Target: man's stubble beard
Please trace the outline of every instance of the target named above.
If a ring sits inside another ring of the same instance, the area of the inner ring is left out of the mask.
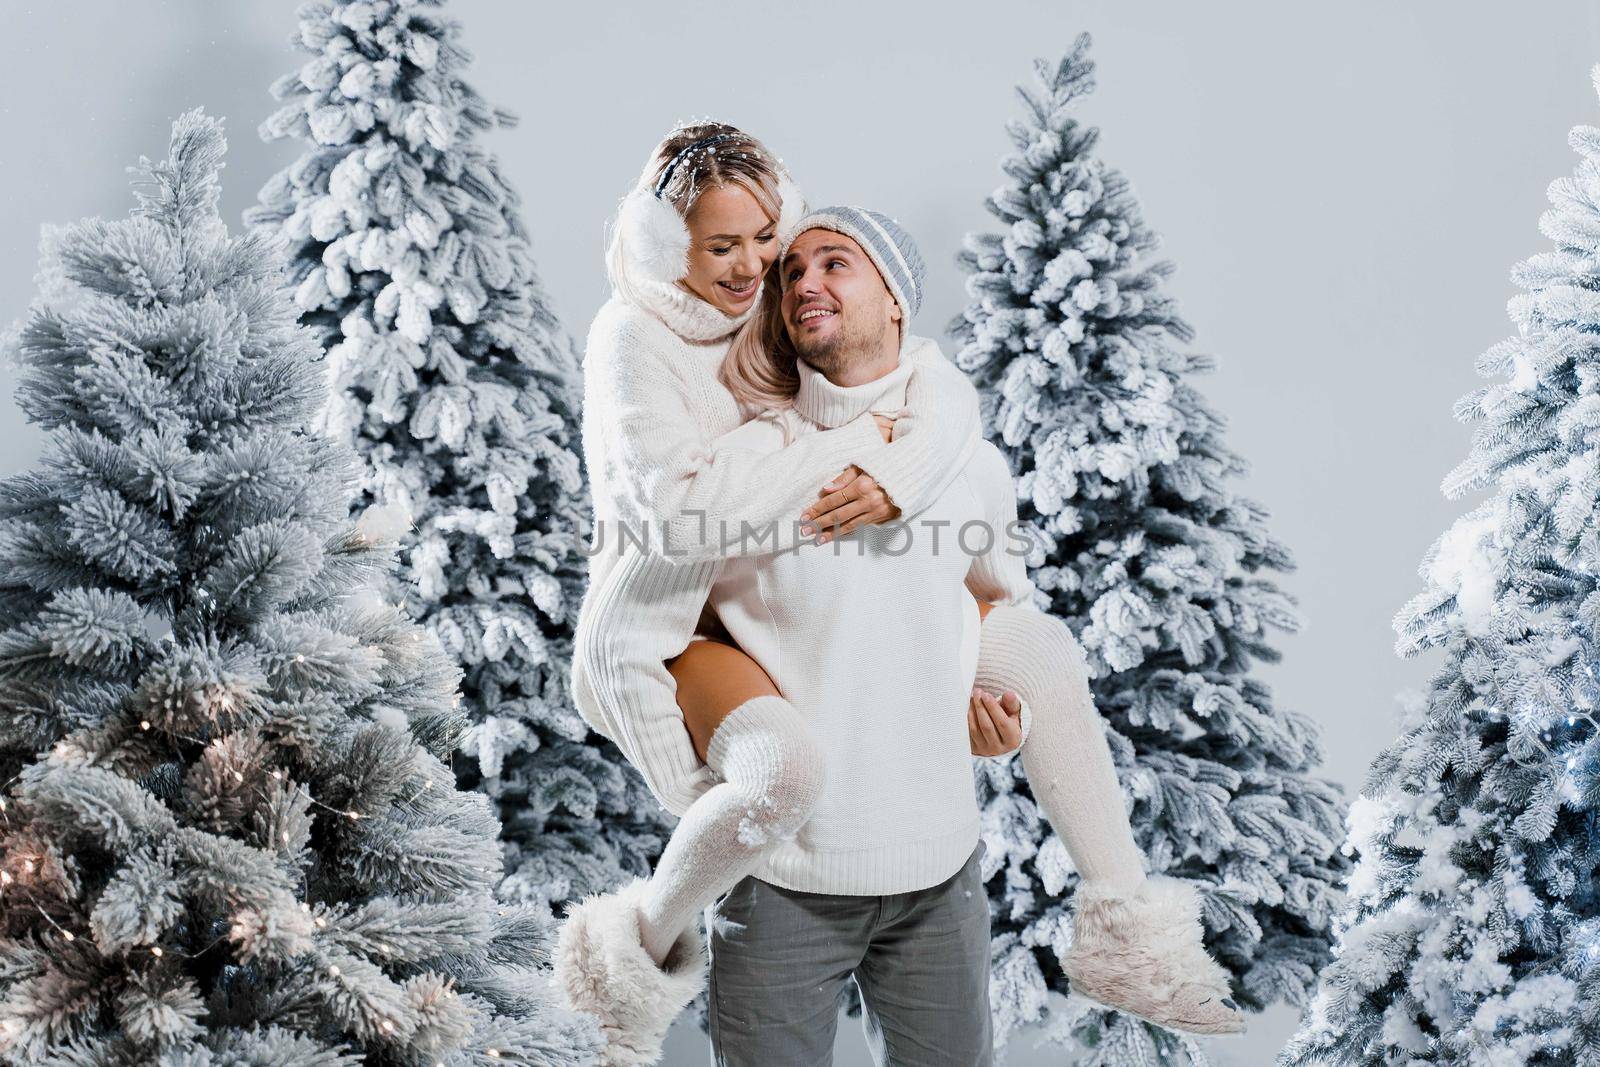
[[[874,336],[855,336],[848,321],[845,327],[828,338],[809,342],[797,338],[790,332],[789,339],[799,357],[821,374],[831,379],[860,363],[870,361],[881,351],[884,337],[889,325],[886,321]]]

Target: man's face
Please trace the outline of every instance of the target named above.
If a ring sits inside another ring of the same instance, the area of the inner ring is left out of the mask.
[[[780,264],[782,291],[781,312],[786,331],[801,358],[824,373],[841,368],[857,359],[874,357],[888,350],[891,337],[897,346],[900,309],[871,260],[852,238],[827,229],[811,229],[798,236]]]

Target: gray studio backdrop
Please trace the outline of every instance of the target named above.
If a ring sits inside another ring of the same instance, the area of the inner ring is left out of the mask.
[[[1369,760],[1394,733],[1395,693],[1423,684],[1431,664],[1396,660],[1389,618],[1419,587],[1415,569],[1425,548],[1467,504],[1443,500],[1436,486],[1465,452],[1469,432],[1450,420],[1452,401],[1475,386],[1474,357],[1510,330],[1504,311],[1511,263],[1548,245],[1535,228],[1548,182],[1571,169],[1568,126],[1600,120],[1588,70],[1600,57],[1600,13],[1576,0],[1527,5],[1374,2],[1336,5],[1040,2],[567,4],[457,0],[478,89],[523,116],[522,127],[489,141],[524,200],[536,258],[559,316],[580,339],[603,296],[601,225],[659,135],[677,119],[713,115],[757,132],[783,156],[813,201],[856,201],[895,214],[921,241],[932,275],[919,332],[937,334],[965,300],[953,257],[964,232],[990,223],[980,201],[998,184],[1004,121],[1018,112],[1011,89],[1037,55],[1060,54],[1083,28],[1094,34],[1100,87],[1082,114],[1103,129],[1102,155],[1127,173],[1179,270],[1170,284],[1221,370],[1202,385],[1231,422],[1231,443],[1254,463],[1247,490],[1266,505],[1301,566],[1287,581],[1309,624],[1283,643],[1284,663],[1263,671],[1285,705],[1304,709],[1323,725],[1330,775],[1357,790]],[[0,8],[0,328],[22,314],[32,295],[39,225],[94,214],[122,216],[132,203],[122,169],[140,155],[163,156],[171,118],[196,104],[225,119],[231,142],[222,207],[234,224],[262,183],[300,148],[259,143],[255,128],[272,107],[266,85],[302,60],[289,46],[295,4],[262,0],[89,0],[13,3]],[[1297,1012],[1281,1007],[1256,1020],[1243,1038],[1209,1043],[1217,1065],[1264,1066],[1295,1027]],[[0,404],[0,474],[29,466],[41,442],[14,406],[8,368]],[[707,1063],[700,1033],[681,1023],[669,1043],[668,1065]],[[857,1027],[841,1027],[838,1064],[869,1063]],[[1064,1063],[1062,1053],[1016,1042],[1013,1067]]]

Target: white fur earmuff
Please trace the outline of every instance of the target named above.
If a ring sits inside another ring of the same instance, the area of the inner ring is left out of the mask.
[[[639,186],[624,197],[618,223],[627,255],[642,277],[671,285],[687,273],[690,233],[687,225],[672,203],[656,196],[650,186]]]

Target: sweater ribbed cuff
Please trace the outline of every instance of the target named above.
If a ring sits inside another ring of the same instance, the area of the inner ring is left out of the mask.
[[[918,514],[932,504],[956,476],[967,467],[982,438],[977,433],[971,434],[952,458],[949,441],[930,441],[930,435],[950,432],[920,416],[912,415],[913,429],[883,448],[866,462],[857,464],[877,481],[900,511],[902,520]]]

